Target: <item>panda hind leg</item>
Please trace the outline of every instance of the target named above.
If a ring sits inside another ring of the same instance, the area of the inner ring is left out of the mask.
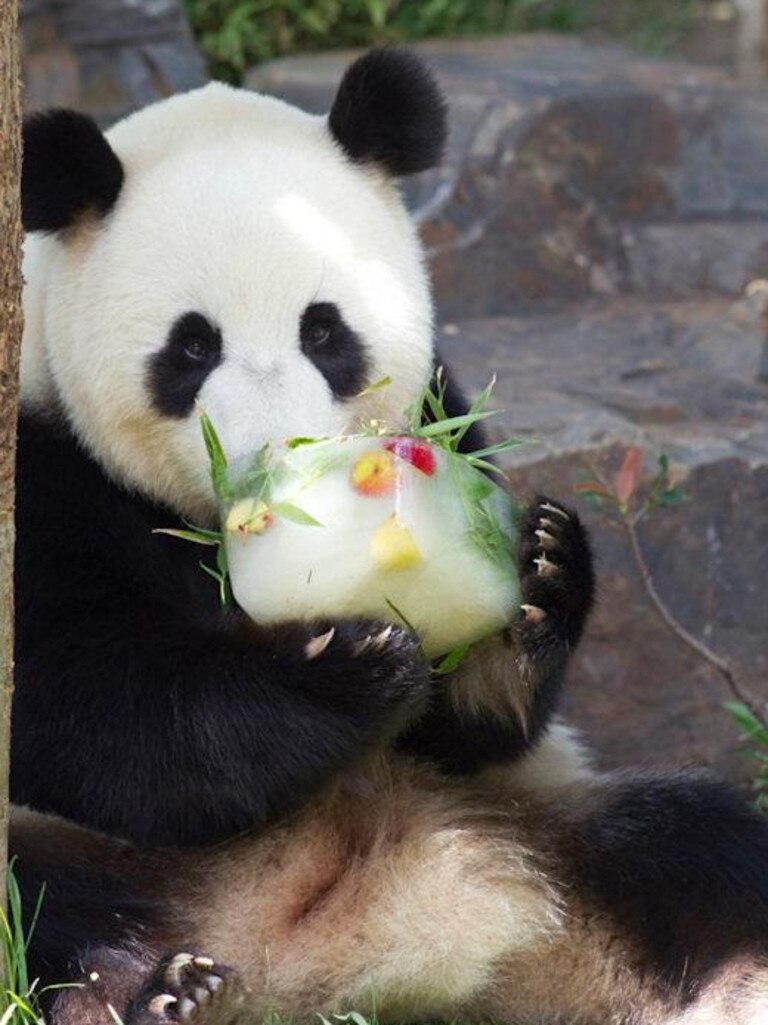
[[[123,1025],[232,1025],[245,1025],[247,1012],[247,990],[239,974],[233,969],[217,963],[210,957],[182,952],[162,959],[149,979],[129,1005]]]

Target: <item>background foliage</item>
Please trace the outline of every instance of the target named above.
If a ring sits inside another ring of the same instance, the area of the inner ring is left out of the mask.
[[[257,62],[296,51],[342,48],[443,36],[490,34],[541,29],[573,31],[595,28],[632,36],[643,45],[659,51],[672,43],[685,29],[698,0],[308,0],[185,0],[192,26],[215,76],[237,83],[247,67]]]

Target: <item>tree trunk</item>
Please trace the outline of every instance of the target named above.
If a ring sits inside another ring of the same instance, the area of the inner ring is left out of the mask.
[[[4,906],[6,887],[10,718],[13,687],[13,580],[16,425],[18,398],[18,371],[22,324],[20,263],[22,236],[20,215],[21,125],[21,103],[17,33],[18,0],[0,0],[0,906]]]

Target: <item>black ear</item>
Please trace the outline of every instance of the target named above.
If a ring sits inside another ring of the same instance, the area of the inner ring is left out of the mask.
[[[441,160],[447,132],[445,101],[433,77],[421,60],[410,52],[394,48],[384,48],[371,51],[354,62],[345,72],[329,116],[329,126],[334,137],[354,161],[376,163],[393,175],[403,175],[429,169]]]
[[[54,231],[70,226],[83,212],[92,211],[104,215],[112,208],[120,192],[124,177],[122,164],[98,127],[90,117],[69,110],[57,109],[33,115],[25,121],[23,130],[22,197],[22,213],[24,229],[28,231]]]

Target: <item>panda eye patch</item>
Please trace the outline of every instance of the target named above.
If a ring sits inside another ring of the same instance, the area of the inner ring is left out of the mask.
[[[202,314],[190,311],[178,318],[171,328],[164,346],[148,360],[148,387],[154,404],[158,411],[167,416],[183,418],[191,412],[200,389],[209,373],[220,364],[222,357],[222,339],[220,331]]]
[[[300,317],[299,333],[301,350],[323,375],[337,399],[351,398],[362,390],[366,382],[369,364],[365,348],[359,337],[344,320],[336,304],[327,302],[309,304]]]

